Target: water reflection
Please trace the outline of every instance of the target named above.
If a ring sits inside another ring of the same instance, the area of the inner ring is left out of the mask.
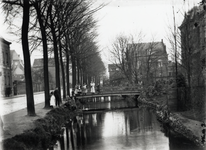
[[[121,109],[121,111],[100,112],[92,113],[92,112],[81,114],[83,115],[77,117],[68,125],[64,129],[63,135],[59,139],[57,143],[53,148],[55,150],[118,150],[178,150],[195,150],[198,148],[193,147],[189,144],[184,144],[186,142],[183,139],[176,140],[176,138],[170,136],[167,129],[162,127],[162,126],[156,119],[156,117],[153,111],[147,108],[134,108],[132,109]],[[180,143],[183,141],[185,142],[182,144]]]

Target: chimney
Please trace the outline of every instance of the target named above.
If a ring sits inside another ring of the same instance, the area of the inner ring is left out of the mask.
[[[163,43],[163,39],[161,39],[162,44]]]

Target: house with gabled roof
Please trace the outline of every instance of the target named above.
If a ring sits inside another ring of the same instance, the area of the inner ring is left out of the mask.
[[[137,70],[141,75],[141,77],[143,81],[150,80],[150,83],[159,80],[167,80],[168,73],[167,69],[168,63],[168,55],[166,50],[166,46],[163,41],[162,39],[160,42],[156,42],[140,43],[136,43],[128,46],[133,46],[135,50],[133,58],[134,57],[135,57],[134,62]]]
[[[11,50],[10,52],[11,58],[11,63],[12,75],[12,79],[13,83],[15,81],[23,81],[25,80],[24,73],[24,64],[22,59],[21,59],[19,54],[17,54],[15,50]]]
[[[166,50],[166,46],[163,41],[163,39],[159,42],[138,43],[127,44],[127,46],[123,53],[125,53],[120,57],[123,58],[122,63],[124,62],[124,64],[109,64],[109,71],[110,79],[113,83],[113,81],[118,81],[118,83],[121,79],[124,83],[123,79],[127,76],[135,83],[139,82],[139,81],[144,83],[151,84],[158,80],[165,80],[165,82],[168,78],[168,55]],[[119,68],[123,67],[125,73],[129,73],[127,75],[123,74]]]
[[[44,88],[44,82],[42,82],[44,79],[43,62],[43,58],[38,58],[34,59],[34,60],[32,68],[33,72],[32,78],[33,76],[33,82],[36,88],[40,90],[43,90]],[[55,59],[53,58],[48,58],[48,63],[49,79],[49,84],[51,89],[54,89],[56,84],[55,79]]]
[[[14,95],[21,94],[25,94],[26,92],[25,82],[24,67],[24,63],[20,56],[15,50],[11,50],[10,52],[11,64],[12,80],[13,86],[13,93]]]

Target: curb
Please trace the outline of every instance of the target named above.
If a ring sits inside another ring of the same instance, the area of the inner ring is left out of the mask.
[[[0,97],[3,101],[4,100],[15,98],[22,97],[26,96],[26,94],[20,94],[18,95],[13,95],[9,97],[2,96]],[[32,94],[34,95],[41,94],[45,92],[43,91],[41,92],[36,92]]]

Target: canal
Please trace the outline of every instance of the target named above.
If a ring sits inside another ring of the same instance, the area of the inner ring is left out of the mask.
[[[173,132],[166,126],[160,123],[157,119],[154,110],[144,107],[140,107],[136,108],[131,106],[131,103],[128,108],[128,102],[122,99],[117,99],[104,101],[100,99],[101,100],[95,100],[95,102],[89,102],[85,103],[83,113],[72,120],[66,125],[62,129],[62,134],[57,142],[54,146],[49,149],[54,150],[204,150],[197,147],[189,141],[178,135]]]

